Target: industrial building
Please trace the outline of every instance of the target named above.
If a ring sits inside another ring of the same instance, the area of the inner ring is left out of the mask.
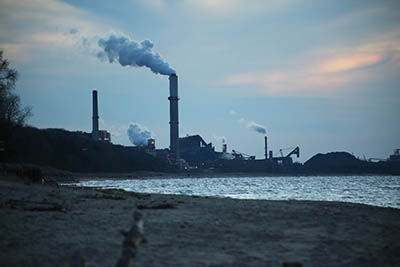
[[[209,166],[213,162],[218,159],[217,152],[216,154],[215,149],[212,145],[212,143],[206,143],[203,138],[199,135],[195,135],[191,136],[188,136],[180,138],[179,139],[180,156],[190,165],[188,166],[198,167]]]
[[[286,155],[283,155],[283,150],[280,150],[280,156],[276,157],[272,157],[273,152],[267,150],[267,138],[265,138],[265,151],[269,152],[265,159],[256,159],[256,157],[234,150],[231,153],[227,152],[227,144],[223,144],[221,152],[215,151],[215,147],[211,143],[207,143],[199,134],[178,138],[179,148],[178,155],[180,155],[180,160],[172,159],[170,150],[164,149],[155,149],[155,139],[149,139],[146,152],[155,157],[166,160],[172,165],[178,165],[191,169],[203,169],[227,171],[257,171],[261,172],[266,171],[279,171],[287,169],[293,164],[292,156],[300,157],[300,151],[299,147],[295,147],[291,152]]]

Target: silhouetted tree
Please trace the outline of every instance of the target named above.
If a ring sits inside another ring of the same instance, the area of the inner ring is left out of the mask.
[[[0,50],[0,126],[6,127],[15,126],[21,126],[25,124],[25,119],[31,115],[31,108],[29,107],[21,108],[20,103],[20,97],[13,92],[18,75],[17,71],[9,66],[9,61],[3,57],[3,52],[4,51]]]

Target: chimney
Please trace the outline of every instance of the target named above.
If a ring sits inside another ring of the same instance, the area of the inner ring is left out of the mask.
[[[222,151],[224,153],[228,152],[227,151],[227,144],[223,144]]]
[[[267,136],[265,136],[265,160],[269,159],[268,158],[268,147],[267,140]]]
[[[92,101],[93,108],[92,127],[92,138],[96,140],[98,139],[98,134],[99,130],[98,123],[99,116],[98,115],[98,108],[97,91],[95,90],[93,90],[92,94],[93,100]]]
[[[173,158],[176,160],[180,158],[179,151],[179,133],[178,110],[178,79],[176,74],[172,74],[169,76],[170,84],[170,95],[168,99],[169,99],[170,103],[170,152]]]

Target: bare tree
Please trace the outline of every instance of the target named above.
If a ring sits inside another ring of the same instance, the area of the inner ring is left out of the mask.
[[[9,61],[3,57],[3,52],[4,51],[0,50],[0,125],[9,126],[23,126],[27,117],[31,116],[31,108],[29,107],[21,108],[20,103],[20,97],[13,92],[18,76],[17,71],[9,66]]]

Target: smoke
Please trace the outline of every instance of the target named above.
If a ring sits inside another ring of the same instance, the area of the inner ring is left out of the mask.
[[[224,136],[218,136],[214,134],[213,133],[213,138],[214,138],[216,142],[221,142],[222,144],[226,143],[226,137]]]
[[[79,30],[76,28],[71,28],[69,32],[69,33],[73,35],[78,33]]]
[[[258,133],[265,135],[266,133],[266,128],[263,126],[251,120],[247,120],[242,118],[238,121],[245,126],[247,128]]]
[[[248,128],[257,132],[261,134],[266,134],[266,130],[264,126],[261,125],[256,123],[253,121],[249,121],[247,128],[248,126]]]
[[[131,123],[128,128],[127,133],[132,144],[136,146],[146,146],[147,144],[148,139],[152,138],[153,135],[151,131],[145,127],[137,123]]]
[[[232,154],[228,153],[222,153],[221,155],[220,153],[220,158],[222,159],[231,160],[235,158]]]
[[[157,74],[168,75],[174,74],[175,72],[169,65],[168,63],[163,60],[159,53],[152,51],[154,44],[149,40],[144,40],[140,42],[135,41],[123,36],[110,35],[108,39],[101,38],[98,42],[99,47],[104,51],[97,52],[97,57],[102,60],[109,59],[107,60],[111,63],[118,61],[122,66],[149,67],[151,71]]]

